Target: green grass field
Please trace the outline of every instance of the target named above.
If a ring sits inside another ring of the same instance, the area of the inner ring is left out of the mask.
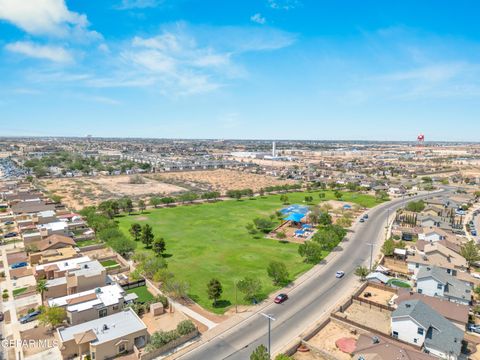
[[[142,303],[153,300],[154,298],[154,296],[150,293],[145,285],[136,288],[130,289],[127,290],[127,293],[133,293],[137,294],[138,298],[137,301]]]
[[[287,266],[292,280],[313,266],[305,263],[297,253],[298,245],[263,238],[257,239],[248,233],[244,227],[256,217],[267,216],[284,207],[279,199],[280,195],[272,195],[261,198],[225,201],[169,208],[152,209],[142,214],[119,217],[118,219],[121,230],[130,237],[128,230],[132,223],[144,224],[148,223],[152,226],[156,236],[164,237],[167,245],[167,259],[169,268],[177,278],[187,281],[190,285],[189,296],[205,308],[221,314],[235,302],[234,282],[240,280],[248,275],[260,279],[263,285],[263,297],[276,289],[267,275],[266,269],[270,261],[283,261]],[[212,301],[207,298],[206,285],[210,279],[215,277],[219,279],[223,286],[223,295],[216,308],[212,307]],[[342,200],[357,203],[366,207],[372,207],[378,203],[372,196],[353,193],[344,193]],[[305,195],[313,196],[315,204],[319,202],[318,192],[288,193],[289,204],[304,204]],[[333,192],[327,190],[325,200],[334,199]],[[238,295],[239,303],[245,303],[240,292]],[[143,249],[143,244],[139,241],[137,249]]]
[[[100,262],[102,266],[104,266],[106,268],[116,268],[120,267],[120,265],[117,261],[113,260],[105,260]]]

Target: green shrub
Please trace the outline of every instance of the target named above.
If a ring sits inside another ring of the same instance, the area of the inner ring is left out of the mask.
[[[180,336],[183,336],[188,334],[192,332],[197,328],[191,320],[183,320],[185,321],[181,321],[177,326],[176,330]]]

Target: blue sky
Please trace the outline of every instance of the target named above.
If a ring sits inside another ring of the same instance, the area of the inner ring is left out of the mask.
[[[475,1],[437,1],[243,0],[101,0],[0,0],[0,135],[69,136],[111,136],[186,138],[332,139],[413,140],[422,131],[428,140],[478,141],[480,131],[480,30],[478,16],[480,5]]]

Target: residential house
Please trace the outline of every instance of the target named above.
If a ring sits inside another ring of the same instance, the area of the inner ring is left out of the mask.
[[[462,256],[456,252],[438,242],[429,243],[423,244],[423,251],[421,251],[417,248],[414,255],[408,255],[407,260],[408,271],[413,274],[417,275],[420,268],[436,266],[445,269],[446,272],[456,277],[457,272],[467,271],[468,267],[467,261]]]
[[[409,289],[398,289],[397,296],[394,300],[395,304],[397,305],[405,301],[414,300],[420,300],[429,306],[434,310],[457,326],[460,330],[464,331],[465,330],[469,320],[469,306],[457,303],[451,302],[442,298],[429,296],[412,291]]]
[[[437,312],[420,300],[409,300],[403,302],[398,305],[397,309],[392,312],[391,322],[392,336],[397,339],[414,345],[421,346],[428,352],[443,359],[454,360],[458,359],[461,353],[463,337],[464,332],[450,322]]]
[[[436,358],[429,355],[412,346],[399,342],[383,336],[361,334],[356,343],[356,347],[353,353],[353,359],[374,360],[392,360],[396,359],[411,360],[434,360]]]
[[[75,326],[58,328],[55,335],[60,344],[59,346],[63,359],[67,359],[77,357],[83,358],[84,355],[88,355],[92,360],[103,360],[113,358],[144,347],[149,339],[149,335],[146,326],[134,311],[130,308],[111,315],[75,325]]]
[[[74,325],[111,315],[123,310],[125,304],[129,303],[137,299],[136,293],[128,294],[119,284],[112,284],[106,286],[95,288],[74,294],[58,298],[49,299],[48,304],[50,307],[57,306],[65,308],[67,316],[67,320],[69,324]]]
[[[472,295],[472,289],[462,281],[448,274],[442,269],[435,267],[425,267],[420,269],[416,277],[417,291],[418,293],[430,296],[443,298],[449,301],[465,305],[469,305],[471,303]]]
[[[29,261],[31,265],[44,264],[60,261],[63,261],[82,256],[75,248],[71,247],[67,247],[56,249],[50,249],[29,254]]]

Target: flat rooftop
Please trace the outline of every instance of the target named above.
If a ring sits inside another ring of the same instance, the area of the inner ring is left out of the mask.
[[[98,305],[105,306],[110,306],[119,303],[120,299],[124,297],[124,290],[116,284],[106,286],[97,288],[66,296],[57,298],[49,299],[48,301],[49,307],[57,306],[66,308],[68,312],[83,311]]]
[[[148,329],[146,326],[131,308],[128,309],[112,315],[90,321],[74,326],[66,328],[60,328],[57,330],[59,335],[63,342],[69,341],[74,339],[78,339],[80,335],[89,331],[93,331],[95,338],[89,342],[94,345],[98,345],[127,335],[135,332]]]

